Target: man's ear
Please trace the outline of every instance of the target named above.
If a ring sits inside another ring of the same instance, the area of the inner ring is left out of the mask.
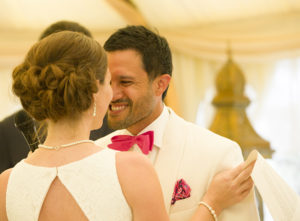
[[[168,74],[164,74],[162,75],[161,75],[157,77],[156,78],[153,83],[155,95],[157,96],[161,96],[163,93],[167,88],[171,79],[171,76]]]

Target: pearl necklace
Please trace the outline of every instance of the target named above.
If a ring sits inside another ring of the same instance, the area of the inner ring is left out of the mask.
[[[59,150],[61,148],[67,147],[78,144],[85,143],[93,143],[94,145],[94,141],[90,140],[81,140],[74,142],[70,143],[57,146],[49,146],[41,144],[38,145],[39,148],[43,148],[53,150]]]

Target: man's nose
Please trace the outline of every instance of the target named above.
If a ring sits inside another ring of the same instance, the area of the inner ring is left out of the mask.
[[[116,84],[112,83],[111,85],[113,93],[112,101],[118,100],[118,99],[122,98],[123,94],[121,87]]]

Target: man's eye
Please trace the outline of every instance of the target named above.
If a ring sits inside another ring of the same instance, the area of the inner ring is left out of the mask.
[[[121,84],[124,85],[128,85],[132,84],[132,81],[121,81]]]

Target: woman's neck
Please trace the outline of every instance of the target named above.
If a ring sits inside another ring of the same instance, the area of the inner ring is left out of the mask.
[[[44,143],[46,145],[53,146],[61,145],[81,140],[85,140],[89,139],[90,131],[90,126],[86,121],[82,120],[73,121],[69,120],[61,120],[57,122],[49,121],[48,122],[47,133],[47,137]]]

